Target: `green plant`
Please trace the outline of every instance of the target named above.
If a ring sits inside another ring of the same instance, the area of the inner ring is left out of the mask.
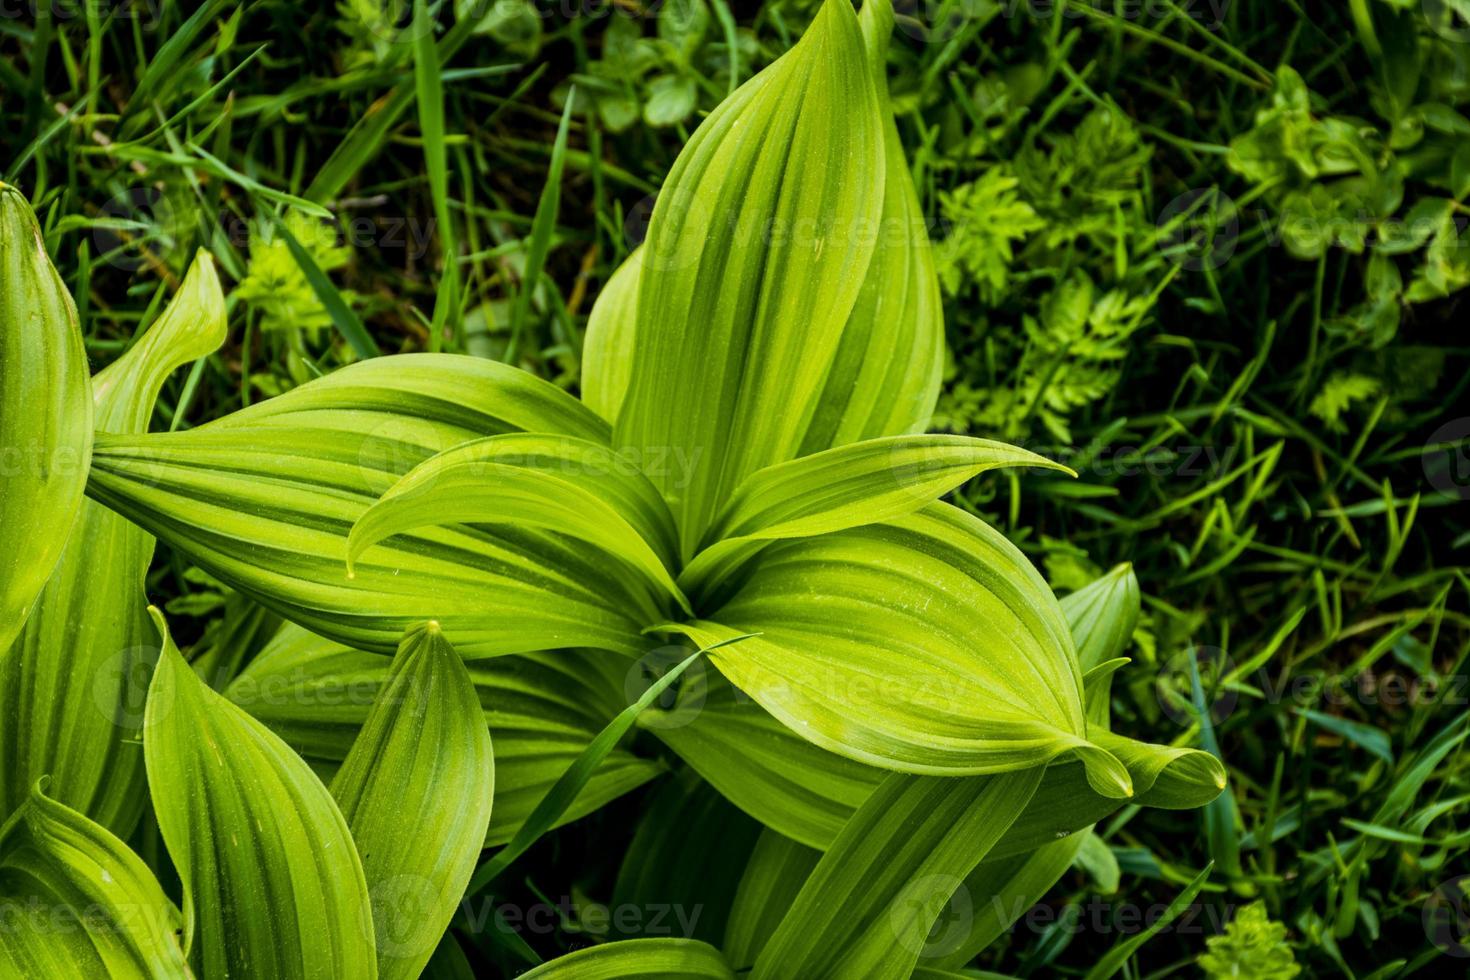
[[[147,417],[165,374],[221,343],[223,299],[208,253],[201,253],[170,309],[124,358],[92,381],[99,409],[86,504],[56,586],[57,615],[131,638],[141,623],[139,575],[155,535],[216,579],[294,623],[255,650],[254,630],[218,637],[192,668],[153,611],[162,646],[138,726],[152,819],[181,884],[182,912],[124,843],[144,808],[140,783],[44,760],[46,752],[139,757],[118,726],[89,731],[74,712],[94,674],[70,675],[71,640],[20,643],[5,655],[5,738],[27,792],[0,833],[0,893],[11,902],[41,891],[70,914],[100,905],[96,926],[58,937],[36,928],[0,950],[22,974],[59,962],[78,975],[418,976],[461,900],[492,886],[544,831],[647,777],[650,767],[622,742],[638,722],[737,807],[766,825],[731,901],[723,944],[649,938],[601,945],[534,968],[527,976],[604,976],[904,977],[969,961],[1012,923],[997,910],[937,943],[933,927],[956,890],[1029,904],[1068,869],[1097,824],[1125,803],[1187,809],[1212,801],[1226,781],[1212,753],[1137,741],[1112,732],[1110,684],[1139,611],[1138,583],[1124,565],[1060,603],[1021,552],[986,522],[938,499],[977,474],[1002,467],[1066,468],[1000,442],[922,433],[936,402],[942,341],[939,285],[886,90],[889,7],[827,0],[800,43],[723,102],[692,137],[665,184],[645,243],[604,292],[587,344],[587,404],[512,366],[449,353],[370,358],[193,430],[147,434]],[[624,707],[626,678],[646,666],[656,636],[675,666]],[[95,599],[75,581],[100,559],[118,587]],[[330,704],[320,696],[343,676],[366,682],[357,701]],[[272,671],[301,685],[285,706],[259,694]],[[503,739],[528,748],[491,763],[508,713],[529,719]],[[16,722],[38,708],[57,722],[31,728]],[[107,706],[127,703],[122,686],[101,692]],[[87,393],[80,374],[52,383]],[[1115,950],[1119,965],[1148,933]]]
[[[1285,943],[1286,928],[1281,924],[1271,921],[1263,904],[1256,902],[1245,906],[1230,923],[1223,934],[1207,939],[1208,952],[1199,957],[1198,962],[1212,980],[1236,977],[1257,980],[1290,980],[1301,972],[1290,946]]]

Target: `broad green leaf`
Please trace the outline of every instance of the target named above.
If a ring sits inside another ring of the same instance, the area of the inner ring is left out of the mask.
[[[769,827],[818,850],[826,850],[851,815],[884,776],[884,771],[820,748],[780,722],[746,694],[716,675],[705,675],[686,685],[674,710],[647,714],[642,723],[737,805]],[[1127,802],[1169,808],[1191,808],[1205,804],[1219,794],[1225,771],[1209,753],[1137,742],[1108,734],[1104,726],[1088,723],[1089,740],[1105,745],[1112,738],[1118,760],[1128,767],[1136,795]],[[995,849],[996,854],[1014,855],[1077,832],[1115,811],[1122,801],[1097,793],[1088,783],[1081,763],[1060,761],[1050,765],[1026,818],[1015,823]],[[1069,597],[1061,602],[1075,645],[1094,659],[1121,650],[1129,634],[1113,627],[1115,615],[1127,617],[1130,603],[1126,590],[1113,614]],[[1116,571],[1073,595],[1088,600],[1117,586]],[[1093,670],[1115,669],[1119,661],[1106,661]],[[1131,598],[1133,615],[1137,613],[1136,590]],[[1099,642],[1100,629],[1108,639]]]
[[[850,444],[771,466],[750,475],[737,487],[708,530],[705,545],[680,578],[694,589],[724,574],[758,542],[786,538],[809,537],[905,516],[921,509],[982,472],[1005,466],[1036,466],[1072,472],[1065,467],[1016,446],[949,434],[883,437]]]
[[[10,647],[61,555],[81,503],[92,442],[93,406],[88,380],[87,360],[74,302],[46,252],[40,229],[25,197],[16,189],[0,182],[0,454],[5,460],[4,492],[0,496],[0,537],[6,544],[0,556],[0,652]]]
[[[22,804],[37,778],[51,776],[48,794],[121,835],[129,835],[145,802],[142,753],[138,737],[149,672],[156,657],[156,635],[145,611],[144,578],[155,547],[151,535],[91,500],[85,501],[63,555],[13,646],[0,659],[0,817]],[[163,314],[121,357],[92,380],[97,426],[119,432],[145,433],[160,387],[174,369],[216,350],[226,334],[225,302],[211,256],[201,251]]]
[[[247,429],[273,424],[373,432],[379,439],[369,448],[379,454],[397,454],[374,469],[399,475],[436,453],[471,438],[520,431],[568,435],[606,444],[611,433],[608,425],[567,393],[528,373],[501,363],[461,355],[411,354],[372,359],[353,364],[277,397],[253,405],[211,424],[211,428]],[[380,491],[392,483],[391,479],[378,482]],[[379,462],[371,456],[364,463]]]
[[[731,681],[798,734],[831,751],[880,768],[939,775],[994,773],[1038,766],[1071,752],[1083,760],[1096,791],[1114,798],[1130,795],[1130,779],[1122,764],[1087,739],[1073,642],[1053,594],[1022,554],[991,527],[951,506],[936,503],[909,517],[814,538],[772,543],[745,568],[742,584],[701,621],[671,628],[705,645],[747,632],[763,634],[712,654],[713,662]]]
[[[876,248],[828,375],[818,407],[801,449],[805,453],[880,436],[922,432],[929,424],[939,396],[945,347],[942,302],[927,226],[890,107],[886,77],[886,53],[893,22],[892,6],[885,0],[864,1],[859,18],[882,115],[885,180]]]
[[[676,534],[667,507],[654,486],[642,474],[606,446],[573,437],[515,433],[475,440],[439,454],[414,469],[395,485],[357,521],[348,539],[349,570],[357,556],[389,536],[422,527],[459,523],[503,524],[554,531],[596,547],[646,577],[651,588],[689,612],[689,605],[667,569],[676,558]]]
[[[640,655],[647,646],[639,631],[661,613],[639,581],[559,532],[506,526],[438,528],[394,536],[356,564],[354,579],[346,574],[348,532],[379,495],[413,467],[443,450],[478,437],[531,429],[597,441],[606,435],[606,424],[555,387],[506,366],[460,355],[409,355],[364,361],[214,423],[186,432],[102,439],[88,489],[92,496],[148,529],[215,576],[286,617],[333,640],[390,653],[407,627],[426,618],[437,618],[462,655],[472,658],[583,645]]]
[[[182,918],[142,860],[107,829],[46,795],[38,784],[27,801],[0,828],[0,942],[0,976],[23,978],[111,977],[120,980],[185,977],[189,973],[176,936]]]
[[[851,0],[828,0],[795,47],[728,97],[698,128],[672,167],[654,208],[642,254],[637,303],[638,324],[629,387],[617,417],[615,442],[644,457],[671,453],[688,466],[649,474],[675,507],[684,556],[690,555],[720,503],[747,474],[798,455],[814,416],[847,321],[874,252],[884,174],[882,119]]]
[[[761,833],[741,878],[725,935],[723,947],[727,960],[738,970],[744,971],[753,966],[820,859],[821,853],[794,841],[771,829],[766,829]]]
[[[149,688],[143,735],[148,782],[159,830],[183,885],[187,948],[202,980],[232,976],[376,978],[372,912],[364,874],[348,826],[328,791],[296,753],[263,725],[205,685],[187,665],[169,637],[160,614],[153,612],[163,639],[163,652]]]
[[[867,980],[901,980],[909,976],[924,952],[932,951],[934,923],[968,874],[1024,810],[1042,777],[1040,767],[967,780],[891,774],[858,811],[817,865],[756,963],[751,980],[792,977],[821,978],[863,977]]]
[[[639,721],[730,800],[769,828],[812,848],[826,849],[848,819],[885,776],[885,772],[828,751],[802,738],[714,671],[705,671],[683,686],[679,701],[672,711],[650,711]]]
[[[643,252],[641,246],[628,255],[600,291],[589,316],[584,337],[582,367],[582,401],[609,422],[615,422],[631,376],[640,264]]]
[[[520,975],[519,980],[663,980],[734,980],[734,974],[718,950],[702,941],[674,938],[627,940],[588,947],[557,958]]]
[[[359,735],[330,786],[360,856],[372,906],[379,977],[417,979],[448,925],[474,869],[490,820],[495,781],[491,740],[474,685],[461,658],[444,638],[435,622],[407,632]]]
[[[636,909],[640,914],[624,928],[615,917],[611,923],[619,938],[631,938],[641,933],[650,936],[674,936],[718,943],[722,941],[740,877],[761,832],[761,826],[730,803],[696,773],[686,768],[657,788],[644,809],[636,831],[623,856],[612,896],[612,909]]]
[[[495,760],[494,814],[484,844],[489,847],[505,844],[517,832],[534,807],[595,736],[626,704],[623,688],[630,662],[598,651],[561,651],[501,657],[467,666],[492,737]],[[387,680],[390,662],[384,655],[351,649],[288,624],[224,691],[226,696],[256,717],[319,768],[330,769],[345,758]],[[555,826],[580,818],[658,775],[664,769],[654,761],[638,758],[621,746],[613,749]]]

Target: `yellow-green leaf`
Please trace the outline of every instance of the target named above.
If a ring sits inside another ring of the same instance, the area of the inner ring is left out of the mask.
[[[515,433],[475,440],[435,456],[409,472],[360,517],[350,533],[347,557],[350,569],[357,556],[389,536],[422,527],[462,522],[530,527],[555,532],[602,549],[614,561],[623,562],[646,578],[650,591],[688,611],[688,604],[669,571],[677,545],[671,515],[654,485],[606,446],[573,437]]]
[[[1022,813],[1042,777],[1040,767],[967,780],[891,774],[857,812],[816,866],[755,964],[751,980],[794,977],[815,980],[861,977],[865,980],[902,980],[910,975],[929,939],[934,922],[961,881]]]
[[[885,173],[880,224],[875,252],[844,330],[818,407],[801,449],[805,453],[879,436],[922,432],[929,424],[939,395],[945,347],[942,302],[927,226],[889,104],[885,56],[894,18],[889,0],[864,0],[859,18],[882,114]]]
[[[176,934],[181,917],[143,861],[105,828],[46,795],[38,783],[25,803],[0,829],[0,976],[20,978],[66,978],[109,977],[118,980],[173,980],[189,974]]]
[[[469,658],[582,645],[639,654],[647,647],[639,631],[662,611],[641,583],[581,544],[554,531],[504,526],[435,528],[392,537],[357,563],[353,579],[347,575],[348,532],[384,490],[435,453],[478,437],[531,430],[605,442],[607,425],[562,391],[521,371],[465,355],[408,355],[364,361],[221,420],[186,432],[101,439],[89,485],[89,494],[139,524],[222,580],[301,626],[351,645],[391,653],[405,629],[427,618],[437,618],[461,654]]]
[[[642,250],[641,246],[628,255],[600,291],[589,315],[584,339],[581,382],[582,401],[609,422],[615,422],[631,377],[637,313],[637,300]]]
[[[933,504],[916,514],[895,521],[769,545],[743,570],[739,586],[694,624],[673,627],[704,645],[748,632],[762,634],[712,654],[713,663],[737,686],[801,736],[829,750],[880,768],[939,775],[994,773],[1039,766],[1071,752],[1079,755],[1098,793],[1123,798],[1131,792],[1129,776],[1120,762],[1088,740],[1083,713],[1082,688],[1071,637],[1054,595],[1023,555],[990,526],[946,504]]]
[[[851,0],[827,0],[797,45],[726,99],[699,127],[674,164],[655,206],[642,253],[637,302],[638,322],[629,388],[617,416],[615,441],[647,459],[671,453],[682,465],[648,471],[675,507],[684,555],[691,553],[722,500],[748,473],[798,455],[817,409],[834,357],[875,248],[884,174],[882,118]]]
[[[813,536],[904,516],[920,509],[979,474],[1003,466],[1035,466],[1072,472],[1068,468],[1023,449],[992,441],[952,435],[914,435],[868,439],[770,466],[750,475],[737,487],[708,530],[704,548],[680,576],[692,591],[707,588],[729,573],[762,541]]]
[[[48,775],[50,795],[125,837],[131,832],[146,800],[139,733],[148,678],[157,649],[145,609],[144,578],[153,553],[154,539],[145,531],[93,501],[86,500],[61,558],[9,652],[0,651],[0,818],[21,804],[37,778]],[[201,251],[163,314],[126,353],[92,380],[98,427],[125,433],[146,433],[158,392],[171,371],[216,349],[226,335],[225,302],[211,256]]]
[[[494,787],[494,767],[490,735],[468,669],[432,621],[407,633],[359,734],[330,786],[361,857],[371,903],[380,978],[417,978],[448,925],[474,869],[489,824]]]
[[[187,948],[201,978],[250,977],[295,978],[376,977],[373,920],[364,873],[346,822],[328,790],[294,751],[258,721],[209,688],[193,673],[169,638],[161,616],[153,612],[163,639],[163,652],[149,688],[143,735],[148,782],[159,830],[183,885]]]
[[[0,496],[0,596],[0,652],[10,647],[60,556],[81,503],[92,442],[93,408],[85,353],[75,304],[47,254],[41,231],[25,197],[16,189],[0,182],[0,465],[5,487]]]

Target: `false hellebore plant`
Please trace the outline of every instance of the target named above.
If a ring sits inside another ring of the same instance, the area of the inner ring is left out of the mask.
[[[6,478],[0,593],[8,649],[0,663],[0,913],[39,901],[74,914],[78,927],[0,929],[0,975],[409,978],[463,956],[445,931],[464,894],[481,894],[537,835],[677,766],[640,829],[618,890],[655,889],[673,837],[708,841],[708,860],[729,842],[701,834],[700,808],[722,796],[765,826],[731,873],[729,913],[685,939],[642,938],[596,945],[535,967],[527,977],[928,977],[968,962],[1069,868],[1095,822],[1122,804],[1198,807],[1219,793],[1224,771],[1208,753],[1139,743],[1109,731],[1109,688],[1139,604],[1127,566],[1059,603],[1023,555],[986,523],[938,498],[996,466],[1055,466],[1023,450],[983,440],[921,434],[935,403],[943,338],[937,281],[885,88],[888,3],[827,0],[799,45],[733,94],[697,130],[670,173],[643,244],[606,287],[587,331],[584,402],[508,365],[461,355],[408,355],[367,360],[194,430],[149,435],[146,424],[164,377],[222,342],[225,308],[210,258],[202,253],[163,317],[87,388],[76,314],[18,192],[3,190],[2,438],[40,462]],[[237,601],[191,665],[141,594],[154,535],[253,602]],[[149,806],[180,883],[181,911],[145,863],[123,844]],[[625,681],[654,647],[678,648],[677,666],[630,704]],[[635,719],[671,750],[668,764],[636,754],[622,736]],[[976,913],[934,936],[943,905],[962,894]],[[142,700],[137,685],[156,628],[164,647]],[[683,672],[672,709],[649,706]]]

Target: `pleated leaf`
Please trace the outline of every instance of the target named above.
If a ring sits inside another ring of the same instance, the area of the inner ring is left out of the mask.
[[[1041,779],[1040,767],[968,780],[891,774],[856,814],[813,870],[784,919],[759,956],[751,980],[793,977],[808,979],[862,977],[866,980],[902,980],[910,975],[929,942],[932,926],[963,879],[1022,813]]]
[[[330,787],[356,843],[372,902],[379,977],[417,978],[449,924],[472,873],[489,825],[495,783],[491,740],[469,671],[432,621],[406,634],[360,732]]]
[[[886,78],[886,53],[894,19],[889,0],[864,0],[859,19],[882,114],[885,167],[881,218],[876,247],[801,450],[806,453],[880,436],[922,432],[929,424],[939,396],[945,345],[941,293],[924,214],[917,195],[890,106]]]
[[[359,555],[389,536],[418,528],[461,522],[511,525],[555,531],[598,548],[646,578],[649,588],[688,611],[688,604],[667,568],[676,560],[677,543],[671,517],[655,486],[606,446],[573,437],[517,433],[469,442],[431,458],[407,474],[360,518],[349,536],[348,568]]]
[[[880,768],[943,775],[993,773],[1043,765],[1063,754],[1077,753],[1099,793],[1124,798],[1132,791],[1123,764],[1087,741],[1073,642],[1053,594],[1022,554],[990,526],[946,504],[933,504],[919,513],[896,521],[771,545],[748,565],[743,583],[723,605],[692,625],[670,627],[705,645],[745,633],[762,634],[712,654],[713,661],[730,680],[798,734],[831,751]]]
[[[120,980],[179,978],[190,975],[176,935],[182,918],[143,861],[107,829],[46,795],[38,784],[25,804],[0,829],[0,942],[0,976],[23,978],[65,978],[108,977]]]
[[[1001,443],[955,435],[877,437],[770,466],[749,476],[738,486],[709,529],[705,549],[698,554],[680,578],[695,589],[728,574],[757,542],[787,538],[808,537],[905,516],[922,508],[980,473],[1006,466],[1037,466],[1071,472],[1067,468],[1028,451]]]
[[[348,826],[329,792],[294,751],[255,719],[206,686],[185,663],[155,611],[164,649],[149,688],[143,735],[149,786],[159,830],[183,885],[187,948],[201,978],[268,976],[274,978],[376,977],[373,920],[365,877]]]
[[[675,938],[627,940],[588,947],[557,958],[520,975],[519,980],[663,980],[733,980],[734,974],[718,950],[702,941]]]
[[[155,632],[147,617],[143,582],[155,545],[151,535],[91,500],[84,501],[67,547],[10,651],[0,659],[0,816],[22,804],[35,780],[49,774],[51,796],[124,836],[132,831],[146,796],[139,731],[149,671],[156,656]],[[160,388],[170,372],[217,349],[227,331],[224,299],[211,256],[201,251],[166,310],[132,347],[91,381],[98,427],[116,432],[145,433]]]
[[[4,490],[0,495],[0,539],[6,543],[0,554],[0,652],[10,647],[62,553],[81,503],[92,440],[93,410],[86,356],[75,304],[48,256],[39,226],[26,198],[16,189],[0,182],[0,455],[6,459]]]
[[[503,657],[467,665],[484,717],[490,729],[495,761],[493,817],[484,844],[488,848],[509,842],[542,797],[595,736],[626,704],[623,688],[630,663],[600,651],[561,651]],[[266,725],[321,770],[333,771],[347,754],[386,683],[390,661],[383,655],[355,650],[288,624],[224,691],[225,695]],[[578,819],[662,773],[663,766],[618,747],[609,755],[557,825]]]
[[[874,251],[884,175],[882,119],[851,0],[828,0],[795,47],[728,97],[695,132],[673,166],[654,208],[641,258],[635,347],[628,390],[617,417],[615,441],[646,459],[672,454],[688,465],[648,470],[675,507],[684,553],[689,555],[721,502],[747,474],[799,454]]]
[[[353,579],[347,575],[348,533],[379,495],[413,467],[443,450],[478,437],[528,429],[597,441],[606,434],[606,425],[560,390],[512,368],[464,356],[408,355],[362,362],[211,424],[186,432],[102,439],[88,488],[91,496],[146,528],[215,576],[286,617],[334,640],[391,653],[405,629],[426,618],[437,618],[462,655],[470,658],[585,645],[639,654],[647,647],[638,632],[661,611],[641,583],[567,535],[530,528],[498,526],[435,528],[394,536],[357,562]]]
[[[733,802],[767,826],[820,851],[827,849],[842,827],[883,778],[884,771],[820,748],[777,720],[759,704],[719,676],[709,675],[686,687],[673,710],[648,714],[643,723]],[[1136,795],[1127,802],[1166,808],[1192,808],[1208,802],[1220,792],[1225,770],[1210,754],[1195,750],[1142,743],[1109,733],[1104,725],[1088,722],[1088,739],[1109,750],[1127,769]],[[1122,801],[1094,790],[1081,763],[1063,760],[1049,765],[1026,817],[1016,822],[994,849],[997,855],[1013,855],[1078,832],[1115,811]],[[1116,624],[1137,618],[1137,590],[1125,588],[1132,571],[1122,567],[1060,602],[1076,647],[1089,651],[1089,662],[1101,661],[1094,671],[1127,661],[1108,658],[1122,650],[1132,632]]]

